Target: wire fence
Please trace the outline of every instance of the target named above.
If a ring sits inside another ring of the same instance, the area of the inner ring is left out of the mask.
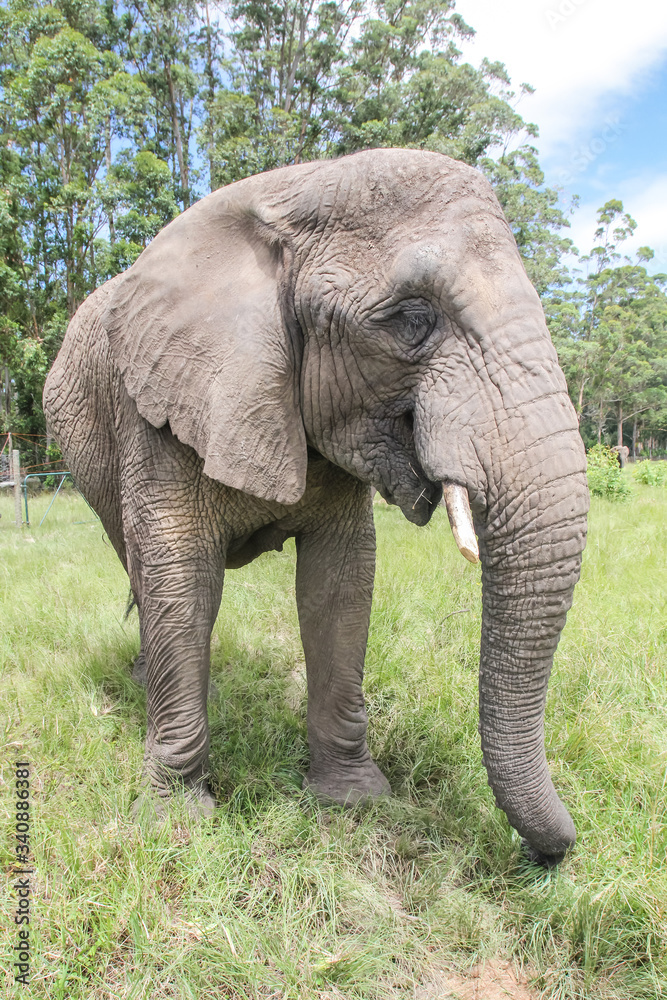
[[[49,448],[46,435],[28,434],[7,432],[0,436],[0,491],[13,489],[15,500],[15,518],[17,526],[30,525],[29,498],[29,487],[37,487],[40,491],[53,489],[54,493],[38,525],[43,524],[65,482],[69,481],[89,506],[88,502],[78,489],[70,471],[66,469],[62,458],[53,458],[40,462],[20,463],[21,443],[29,443],[34,457],[36,450],[33,443],[38,439],[47,443],[43,449]],[[95,518],[95,512],[90,508]]]
[[[34,472],[44,470],[58,472],[65,470],[65,461],[61,458],[47,458],[42,461],[34,461],[35,455],[41,452],[47,452],[52,440],[45,435],[19,432],[4,432],[0,437],[0,486],[4,481],[5,485],[13,481],[12,458],[12,450],[19,450],[21,457],[20,471],[22,481],[24,476]]]

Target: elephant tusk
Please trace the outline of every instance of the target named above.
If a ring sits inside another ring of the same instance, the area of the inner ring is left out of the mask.
[[[468,561],[475,563],[479,561],[479,550],[473,524],[467,491],[464,487],[451,483],[443,483],[443,498],[446,506],[452,532],[457,545],[461,553]]]

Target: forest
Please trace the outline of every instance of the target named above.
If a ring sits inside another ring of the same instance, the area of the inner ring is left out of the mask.
[[[449,0],[353,0],[214,3],[185,0],[6,0],[0,13],[0,433],[13,432],[33,467],[57,460],[57,451],[47,438],[41,403],[43,382],[75,310],[95,287],[130,265],[165,224],[213,189],[259,171],[372,147],[397,146],[435,150],[472,164],[489,178],[507,215],[528,273],[540,295],[586,443],[627,444],[633,457],[663,457],[667,448],[667,274],[650,274],[651,247],[626,255],[623,246],[637,225],[619,199],[601,205],[592,247],[576,248],[567,233],[576,201],[563,207],[557,190],[546,186],[535,145],[538,130],[518,110],[531,85],[514,87],[503,64],[485,59],[477,69],[464,61],[457,45],[474,33]]]

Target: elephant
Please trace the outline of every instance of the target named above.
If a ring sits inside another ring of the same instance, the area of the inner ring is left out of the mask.
[[[619,462],[620,467],[623,468],[628,464],[630,452],[629,446],[624,445],[616,445],[611,448],[611,451],[615,452]]]
[[[197,202],[160,232],[129,269],[92,292],[73,317],[44,389],[44,413],[80,490],[94,508],[127,572],[138,611],[147,687],[147,736],[138,804],[164,811],[180,789],[193,809],[209,816],[216,805],[208,783],[210,634],[220,605],[224,573],[296,538],[296,600],[307,671],[309,768],[302,783],[324,803],[350,804],[390,793],[389,783],[369,754],[362,682],[376,564],[372,488],[416,525],[425,525],[443,496],[456,542],[466,559],[481,560],[483,608],[479,676],[479,726],[484,764],[495,799],[538,863],[557,864],[576,839],[575,825],[551,782],[544,748],[544,713],[550,669],[580,571],[588,507],[584,447],[538,296],[526,275],[512,232],[489,182],[476,169],[435,152],[388,148],[281,168],[234,182]]]

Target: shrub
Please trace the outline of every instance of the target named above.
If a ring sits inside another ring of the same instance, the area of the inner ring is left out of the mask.
[[[597,444],[587,452],[587,476],[590,491],[592,495],[602,497],[612,501],[623,502],[629,499],[632,491],[629,484],[622,474],[616,454],[608,446],[601,444]]]
[[[659,462],[643,461],[636,465],[633,471],[633,476],[636,481],[645,485],[667,487],[667,462],[663,461]]]

